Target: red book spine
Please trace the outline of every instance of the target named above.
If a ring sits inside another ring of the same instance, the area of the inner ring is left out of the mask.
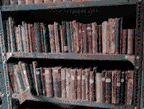
[[[90,71],[89,84],[89,99],[90,101],[94,101],[94,71]]]
[[[86,92],[85,87],[86,89],[85,84],[85,72],[83,68],[82,73],[82,100],[85,100],[86,99],[86,95],[85,94]]]
[[[85,71],[85,82],[86,90],[85,88],[86,92],[86,99],[88,102],[89,98],[89,80],[90,68],[86,68]]]
[[[61,94],[62,98],[66,98],[66,68],[62,68],[61,71],[61,89],[62,93]]]
[[[112,103],[115,104],[116,104],[116,70],[113,70],[112,73]]]
[[[134,35],[134,29],[128,29],[128,45],[127,54],[132,55],[133,54],[133,50],[134,44],[133,46],[134,41],[133,43]]]
[[[86,28],[86,24],[82,24],[82,32],[83,38],[82,47],[82,51],[83,53],[87,53],[87,34],[86,36],[87,33]]]
[[[52,79],[52,68],[48,67],[49,68],[44,68],[45,82],[46,92],[46,96],[49,97],[53,97],[53,92]]]
[[[28,40],[29,36],[28,38],[28,24],[26,23],[24,23],[25,34],[26,44],[27,52],[31,51],[30,50]]]
[[[87,35],[88,41],[87,39],[88,47],[88,53],[92,53],[92,29],[91,24],[87,24]]]
[[[80,68],[78,69],[77,70],[77,99],[82,99],[82,69]]]
[[[116,97],[116,104],[119,104],[120,102],[120,88],[121,84],[120,81],[120,77],[121,71],[119,70],[117,70],[116,77],[116,88],[117,92]]]
[[[79,53],[82,53],[82,40],[83,42],[82,37],[83,37],[82,32],[82,23],[79,23],[79,28],[78,26],[79,31],[78,32],[78,36],[79,48]]]
[[[98,44],[99,49],[99,53],[102,53],[102,25],[99,25],[99,46]]]
[[[122,54],[126,54],[127,48],[127,43],[128,31],[127,29],[123,29],[123,33],[122,44]]]
[[[105,75],[106,71],[104,71],[106,70],[102,71],[102,101],[104,104],[106,100],[105,95],[106,97],[106,87],[105,78],[106,80]]]
[[[77,93],[76,88],[77,90],[76,85],[77,87],[76,80],[76,76],[77,78],[76,73],[77,73],[76,70],[78,69],[71,69],[71,99],[77,99],[76,94],[77,94],[76,91]]]

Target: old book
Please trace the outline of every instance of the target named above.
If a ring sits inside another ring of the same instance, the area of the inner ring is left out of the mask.
[[[25,4],[26,2],[26,0],[18,0],[18,5]]]
[[[42,4],[43,2],[43,0],[34,0],[34,4]]]
[[[42,85],[42,95],[46,96],[44,95],[46,95],[46,90],[45,77],[44,71],[43,67],[40,67],[40,72]]]
[[[79,33],[78,37],[79,41],[79,50],[80,48],[79,52],[82,53],[83,43],[83,38],[82,27],[83,23],[79,23]]]
[[[82,68],[78,68],[77,71],[77,99],[80,100],[82,99]]]
[[[122,45],[123,33],[123,17],[121,17],[120,20],[120,54],[122,54],[122,49],[123,43]]]
[[[102,53],[104,54],[108,54],[109,48],[109,42],[108,41],[109,37],[107,35],[107,28],[108,22],[106,21],[105,20],[102,24]]]
[[[31,28],[31,24],[30,23],[27,25],[28,29],[28,42],[29,48],[29,52],[33,52],[32,47],[32,37]]]
[[[15,26],[15,28],[14,26],[15,30],[16,42],[17,51],[20,52],[20,44],[18,34],[19,34],[18,31],[18,27]]]
[[[63,0],[63,2],[72,2],[72,0]]]
[[[10,1],[8,0],[2,0],[2,5],[10,5]]]
[[[125,87],[125,71],[122,71],[120,76],[122,77],[120,77],[121,81],[120,92],[120,104],[124,104],[125,96],[125,91],[124,93]]]
[[[46,96],[49,97],[53,97],[53,86],[52,81],[53,83],[52,77],[53,79],[52,74],[52,68],[50,67],[46,67],[48,68],[43,68],[44,70],[45,79],[46,91]]]
[[[31,51],[28,49],[30,49],[28,43],[29,45],[28,40],[29,36],[28,35],[28,25],[25,21],[24,23],[25,35],[26,47],[27,48],[26,52],[27,52]]]
[[[34,1],[32,0],[26,0],[26,5],[29,4],[34,4]]]
[[[49,32],[50,41],[51,49],[51,53],[55,53],[56,52],[55,43],[54,30],[54,25],[52,24],[48,24]]]
[[[6,25],[7,37],[8,50],[9,53],[11,50],[11,44],[10,35],[9,22],[10,21],[6,20]]]
[[[111,52],[111,40],[110,40],[112,36],[111,35],[111,28],[110,28],[112,24],[111,23],[113,22],[108,21],[107,24],[107,29],[106,34],[107,35],[106,38],[107,36],[106,42],[108,47],[107,48],[108,50],[107,51],[109,55]]]
[[[46,4],[51,3],[53,3],[53,0],[44,0],[45,5]]]
[[[8,18],[9,24],[10,34],[10,38],[11,42],[10,40],[11,44],[11,52],[16,52],[15,38],[14,25],[14,19],[11,17]]]
[[[86,100],[89,101],[90,100],[89,97],[89,86],[90,88],[89,84],[89,80],[90,72],[91,68],[86,68],[85,71],[85,82],[86,90],[85,88],[86,92]]]
[[[86,24],[82,24],[82,33],[83,37],[82,48],[82,53],[87,53],[87,46],[88,48],[87,43],[87,34],[86,36],[87,33],[86,28]]]
[[[62,24],[60,26],[60,32],[61,44],[61,48],[63,54],[64,52],[64,36],[65,36]]]
[[[85,84],[86,86],[85,82],[86,84],[85,77],[85,71],[86,70],[82,69],[82,100],[86,100],[86,87]]]
[[[102,73],[102,102],[105,103],[106,99],[106,82],[105,79],[106,81],[105,73],[106,75],[106,70],[103,70]]]
[[[120,104],[120,88],[121,84],[120,80],[121,70],[116,70],[116,104]]]
[[[117,74],[116,70],[112,70],[112,103],[115,104],[116,104],[116,80],[117,82],[116,77],[116,72]]]
[[[90,71],[89,82],[89,101],[94,101],[94,91],[95,93],[94,88],[94,71]]]
[[[66,68],[61,68],[61,93],[62,91],[61,96],[62,98],[66,98]]]
[[[53,84],[54,88],[54,97],[61,97],[61,91],[60,93],[61,89],[61,67],[59,66],[55,67],[52,68],[53,78],[53,82],[54,86]]]
[[[75,36],[75,32],[73,24],[74,24],[73,21],[70,21],[70,25],[71,33],[72,45],[72,53],[76,52],[75,51],[74,48],[75,50],[75,45],[74,47],[75,41],[74,43],[75,39],[73,38],[75,38],[74,34]]]
[[[55,42],[56,49],[56,53],[60,53],[60,44],[59,41],[60,43],[59,38],[58,27],[58,23],[56,22],[54,22],[54,30]]]
[[[105,103],[109,103],[110,105],[111,101],[111,87],[112,83],[111,85],[112,81],[111,82],[112,71],[110,69],[108,72],[107,70],[105,75],[106,81],[106,97],[105,95],[106,99]]]
[[[70,99],[71,97],[71,89],[70,91],[71,87],[71,72],[70,74],[71,68],[67,68],[66,71],[66,98]]]
[[[102,25],[99,25],[98,31],[99,33],[98,37],[99,36],[98,40],[99,44],[98,42],[99,53],[102,53]]]
[[[87,40],[88,38],[87,43],[88,49],[88,53],[92,53],[92,25],[91,24],[87,24]]]
[[[43,34],[44,30],[43,32],[44,23],[41,22],[40,25],[40,38],[41,48],[41,52],[45,52],[45,48],[44,41],[45,40],[44,37],[44,32]]]
[[[77,84],[76,80],[77,76],[76,73],[77,75],[77,70],[78,69],[75,68],[71,69],[71,73],[70,71],[71,75],[71,99],[77,99],[77,95],[76,97],[77,93]]]
[[[128,29],[123,29],[123,33],[122,44],[122,54],[126,54],[127,52],[127,43],[128,33]]]
[[[96,83],[95,81],[96,89],[95,88],[96,92],[95,90],[96,93],[96,102],[100,102],[101,104],[102,100],[102,74],[98,72],[96,72],[96,73],[95,77],[96,75],[95,79]]]
[[[127,41],[128,45],[127,50],[127,54],[132,55],[133,54],[134,40],[134,29],[128,29],[128,40]]]
[[[18,4],[18,0],[10,0],[10,5],[14,5]]]

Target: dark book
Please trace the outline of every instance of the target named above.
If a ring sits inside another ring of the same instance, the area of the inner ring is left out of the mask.
[[[2,5],[10,5],[10,0],[2,0]]]
[[[120,87],[121,85],[120,80],[121,70],[116,70],[116,104],[120,104]]]
[[[45,39],[44,38],[44,33],[43,26],[44,28],[44,23],[40,23],[40,36],[41,42],[40,40],[41,44],[41,52],[45,52],[45,48],[46,46],[44,44],[44,40],[47,40]]]
[[[121,81],[120,92],[120,104],[124,104],[125,96],[125,91],[124,93],[125,87],[125,73],[126,72],[122,71],[120,77]]]
[[[86,100],[89,101],[90,100],[89,97],[89,86],[90,88],[89,84],[89,80],[90,72],[91,68],[86,68],[85,71],[85,82],[86,90],[85,88],[86,92]]]
[[[79,48],[79,53],[82,53],[82,46],[83,40],[82,27],[82,23],[79,22],[79,25],[78,30],[79,28],[78,32],[78,36]]]
[[[99,32],[99,36],[98,40],[99,44],[98,43],[99,53],[102,53],[102,25],[99,25],[98,32]]]
[[[112,70],[112,104],[116,104],[116,83],[117,79],[116,81],[116,75],[117,71],[116,70]]]
[[[122,50],[123,42],[122,44],[123,34],[123,17],[121,17],[120,20],[120,54],[122,54]]]
[[[40,68],[40,73],[41,77],[42,89],[42,95],[46,95],[46,90],[45,83],[44,79],[45,80],[44,70],[41,66]]]
[[[126,54],[127,52],[127,42],[128,34],[128,30],[127,29],[123,29],[123,33],[122,44],[122,54]]]
[[[85,78],[85,71],[86,70],[82,69],[82,93],[81,91],[82,95],[82,100],[85,100],[86,98],[86,87],[85,84],[86,86],[85,81],[86,83]]]
[[[106,70],[103,70],[102,73],[102,102],[105,103],[106,99],[106,82],[105,79],[106,81],[105,73],[106,75]]]

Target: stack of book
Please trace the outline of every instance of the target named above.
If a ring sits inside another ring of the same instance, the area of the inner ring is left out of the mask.
[[[10,81],[11,85],[11,89],[12,93],[21,93],[26,89],[30,87],[30,88],[34,87],[37,93],[36,95],[38,96],[40,95],[50,97],[58,97],[72,99],[79,100],[83,100],[99,102],[107,103],[112,104],[132,104],[133,90],[133,84],[134,70],[123,71],[119,70],[103,70],[102,72],[98,72],[97,70],[97,66],[93,68],[89,67],[90,68],[84,68],[64,67],[60,66],[52,67],[43,67],[37,68],[38,64],[38,62],[37,61],[33,61],[30,65],[24,62],[20,61],[19,60],[18,64],[10,63],[8,64]],[[33,82],[35,84],[30,84]]]
[[[55,22],[52,24],[48,24],[41,22],[34,22],[34,24],[28,23],[22,21],[22,25],[15,25],[14,18],[10,17],[3,23],[4,25],[5,43],[7,48],[7,52],[30,52],[61,53],[89,53],[96,54],[100,53],[107,54],[127,54],[131,55],[134,54],[134,42],[135,36],[134,34],[135,30],[133,29],[122,29],[122,18],[109,18],[108,21],[103,21],[101,25],[99,25],[95,22],[88,23],[86,24],[79,22],[75,20],[71,21],[62,21],[61,23]]]

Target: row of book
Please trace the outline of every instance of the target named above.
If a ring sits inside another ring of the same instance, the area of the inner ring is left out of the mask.
[[[119,70],[104,70],[101,72],[97,72],[97,67],[91,68],[92,67],[86,68],[80,68],[64,67],[60,66],[52,67],[44,67],[36,68],[37,66],[37,61],[33,61],[31,65],[32,65],[32,70],[28,71],[28,64],[20,61],[19,60],[18,64],[9,64],[9,72],[11,83],[11,91],[14,92],[18,92],[20,93],[29,87],[33,87],[36,91],[37,96],[41,95],[49,97],[58,97],[72,99],[92,101],[107,103],[112,104],[132,104],[133,90],[133,84],[134,70],[123,71]],[[35,86],[30,86],[32,85],[30,81],[33,81],[33,85]]]
[[[133,29],[122,29],[121,23],[119,22],[122,22],[122,18],[109,18],[108,21],[104,21],[103,20],[102,25],[99,25],[95,22],[85,24],[77,21],[76,20],[70,21],[62,21],[61,23],[55,22],[52,24],[48,24],[41,22],[34,22],[34,24],[28,23],[22,21],[22,25],[17,25],[17,27],[14,23],[14,19],[10,17],[4,22],[4,26],[5,41],[7,52],[42,52],[49,53],[47,52],[54,53],[90,53],[95,54],[99,53],[108,54],[127,54],[131,55],[134,54],[134,42],[135,36],[134,34],[135,30]]]
[[[2,0],[2,4],[5,5],[14,5],[19,4],[17,5],[26,4],[41,4],[46,3],[44,4],[53,3],[57,3],[70,2],[74,1],[81,2],[79,1],[84,1],[86,0]],[[88,0],[86,1],[91,1],[92,0]]]

